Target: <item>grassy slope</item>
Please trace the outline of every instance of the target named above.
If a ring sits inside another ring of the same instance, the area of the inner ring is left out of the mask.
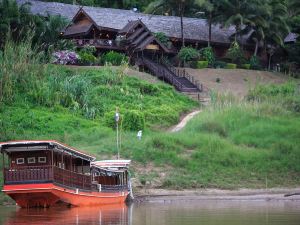
[[[183,131],[176,133],[168,133],[146,129],[142,141],[137,141],[136,132],[127,131],[122,133],[122,146],[121,155],[125,158],[131,158],[133,162],[133,173],[141,184],[150,183],[154,186],[159,186],[169,188],[192,188],[196,187],[215,188],[237,188],[241,187],[258,188],[285,186],[287,187],[299,184],[300,180],[300,122],[299,115],[280,103],[276,104],[272,102],[235,102],[224,100],[219,100],[190,122]],[[82,116],[73,114],[67,110],[59,108],[60,111],[37,107],[32,110],[18,106],[11,106],[2,111],[1,116],[5,121],[10,119],[10,126],[5,128],[16,139],[56,139],[94,154],[99,160],[116,156],[115,133],[112,129],[101,125],[101,121],[86,119]]]
[[[124,77],[116,80],[115,73],[108,69],[79,71],[59,68],[54,69],[50,67],[51,75],[45,76],[43,89],[49,92],[40,92],[32,98],[32,93],[26,93],[15,96],[15,102],[8,104],[2,104],[0,109],[1,141],[13,139],[56,139],[94,154],[100,159],[115,157],[116,153],[115,142],[115,132],[107,126],[106,117],[118,105],[123,113],[133,108],[143,113],[147,121],[142,141],[138,141],[136,137],[136,131],[123,131],[121,156],[125,158],[131,158],[133,162],[133,175],[138,178],[136,185],[150,183],[154,186],[159,186],[169,188],[188,188],[201,187],[234,188],[242,187],[257,188],[284,186],[294,186],[300,183],[300,123],[297,102],[290,103],[289,95],[294,95],[282,89],[289,96],[281,95],[274,99],[270,98],[278,92],[267,93],[265,98],[258,102],[239,101],[235,102],[231,99],[217,99],[196,118],[189,123],[185,129],[177,133],[167,133],[158,128],[167,127],[177,122],[180,114],[195,107],[196,103],[177,93],[172,88],[162,84],[153,84],[133,78]],[[72,85],[78,88],[83,81],[89,84],[83,94],[94,101],[86,101],[91,108],[100,108],[91,120],[86,108],[80,106],[81,96],[74,96],[77,92],[72,92]],[[48,77],[60,75],[58,79],[59,85],[55,92],[50,88],[52,84]],[[51,95],[48,99],[44,97],[59,92],[54,101]],[[71,81],[65,88],[62,84]],[[65,103],[71,97],[69,106]],[[262,90],[252,96],[258,96]],[[34,99],[40,99],[39,104]]]

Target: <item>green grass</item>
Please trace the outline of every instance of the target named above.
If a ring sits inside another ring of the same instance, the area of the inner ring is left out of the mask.
[[[240,188],[293,187],[298,185],[300,181],[300,115],[285,105],[284,97],[280,96],[281,100],[274,103],[269,99],[260,102],[254,101],[237,101],[231,98],[218,99],[214,102],[188,124],[185,129],[177,133],[169,133],[145,128],[142,141],[137,140],[136,132],[122,131],[122,142],[121,157],[133,159],[134,164],[133,173],[143,185],[155,178],[161,180],[160,186],[164,188],[224,188],[229,189]],[[70,145],[94,154],[99,159],[104,159],[115,157],[117,153],[115,143],[115,130],[101,125],[100,121],[87,119],[80,115],[73,114],[65,109],[51,111],[47,108],[38,108],[31,110],[17,106],[16,107],[6,107],[4,120],[6,121],[10,118],[10,129],[6,129],[14,139],[57,139]],[[154,166],[154,170],[145,172],[139,169],[150,166]],[[161,168],[167,176],[162,177],[156,168]]]
[[[138,79],[125,76],[121,66],[118,72],[110,68],[77,70],[56,66],[42,65],[36,62],[31,64],[20,59],[16,60],[18,66],[14,67],[0,57],[0,63],[5,69],[0,78],[5,87],[0,94],[0,141],[19,139],[55,139],[93,154],[100,160],[115,157],[117,153],[116,149],[115,134],[112,121],[115,108],[118,107],[123,117],[123,123],[128,125],[121,132],[122,141],[121,156],[133,160],[132,173],[142,185],[150,182],[155,179],[160,181],[157,185],[164,188],[251,188],[292,187],[300,184],[300,95],[294,82],[280,85],[257,86],[244,100],[237,100],[232,97],[212,95],[212,104],[190,122],[182,131],[175,133],[166,132],[165,128],[177,123],[181,114],[196,107],[197,103],[178,93],[167,84],[152,84]],[[143,127],[143,137],[140,142],[136,136],[136,121],[146,121],[144,125],[140,122]],[[24,78],[23,73],[31,71],[29,77]]]

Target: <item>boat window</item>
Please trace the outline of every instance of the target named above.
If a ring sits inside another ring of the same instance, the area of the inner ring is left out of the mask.
[[[59,164],[59,168],[64,169],[65,167],[64,163],[59,162],[58,166]]]
[[[17,164],[24,164],[25,161],[24,158],[17,158],[16,160]]]
[[[46,163],[46,157],[38,157],[38,163]]]
[[[32,164],[36,162],[35,157],[31,157],[27,158],[27,160],[28,164]]]

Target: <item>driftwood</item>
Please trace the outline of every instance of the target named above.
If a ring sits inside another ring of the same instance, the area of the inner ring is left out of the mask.
[[[300,195],[300,191],[299,193],[295,193],[285,194],[284,197],[288,197],[296,195]]]

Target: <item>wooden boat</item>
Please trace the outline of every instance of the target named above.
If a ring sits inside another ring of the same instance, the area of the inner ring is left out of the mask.
[[[3,174],[4,179],[3,192],[10,196],[20,207],[49,207],[61,202],[74,206],[85,206],[122,203],[126,200],[130,189],[130,182],[128,168],[131,160],[115,160],[95,161],[95,157],[53,140],[41,141],[15,141],[0,143],[0,147],[3,158]]]

